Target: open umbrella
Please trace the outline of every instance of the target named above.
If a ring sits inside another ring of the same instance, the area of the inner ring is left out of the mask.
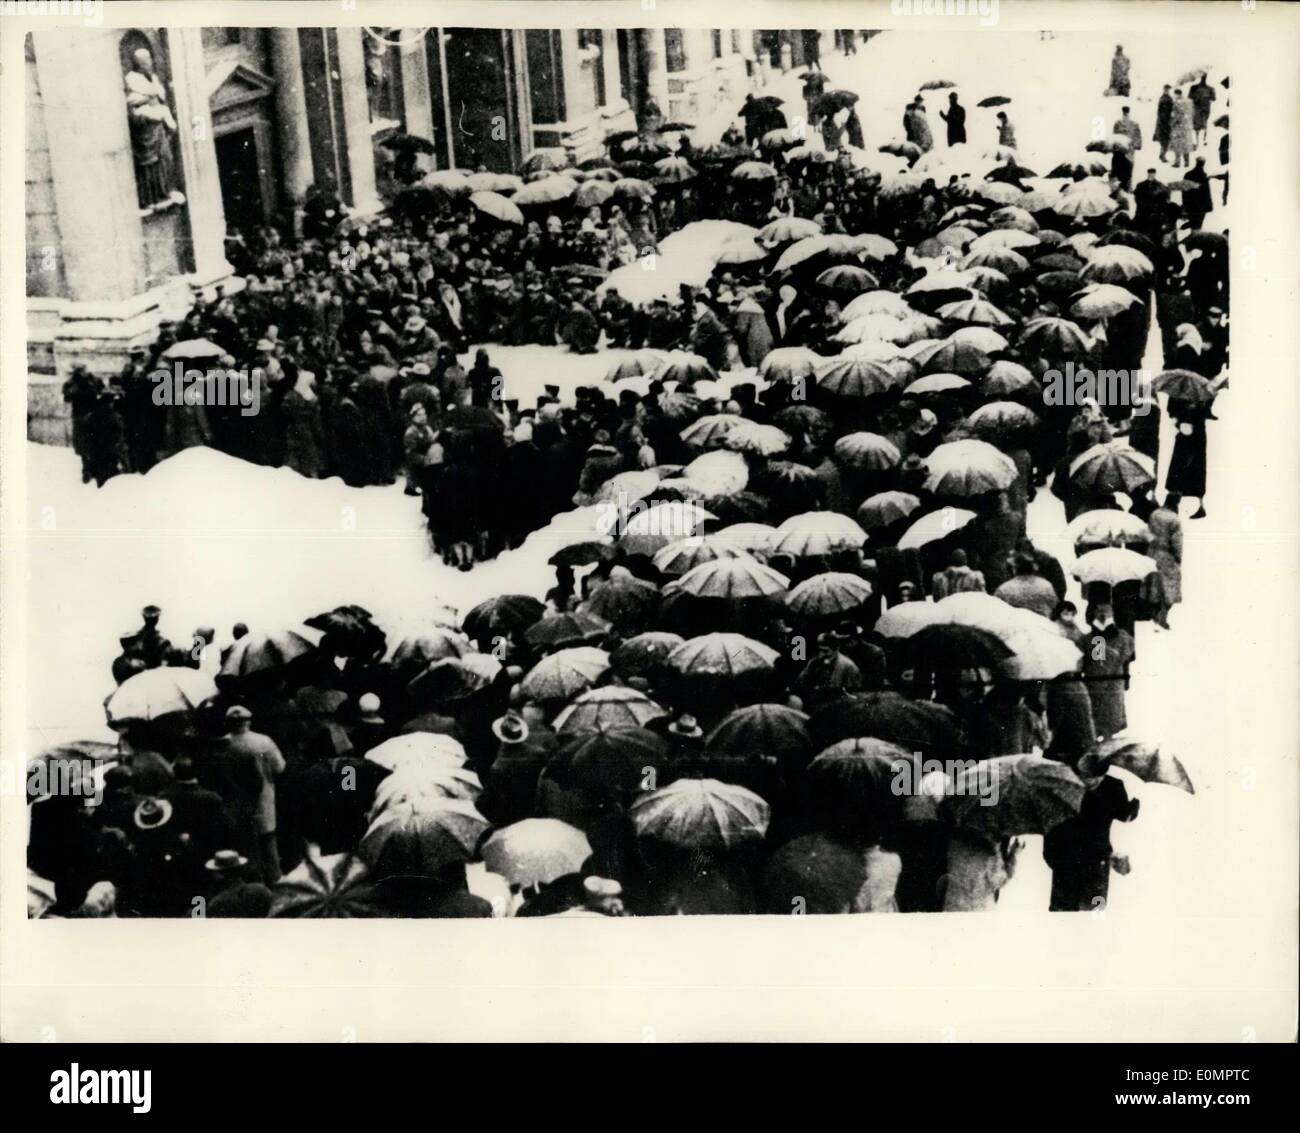
[[[857,575],[844,572],[825,572],[806,579],[790,590],[786,597],[786,604],[792,612],[804,618],[824,617],[841,614],[859,608],[872,598],[873,588],[869,582]]]
[[[1110,284],[1095,284],[1086,288],[1071,306],[1071,313],[1077,317],[1097,320],[1109,318],[1137,304],[1138,300],[1132,293],[1119,286]]]
[[[668,183],[679,183],[691,180],[697,176],[697,172],[686,159],[676,156],[670,156],[654,162],[654,168],[659,180]]]
[[[972,496],[1005,489],[1013,483],[1018,475],[1018,469],[1011,459],[994,446],[980,440],[968,439],[944,443],[936,447],[925,462],[929,472],[925,484],[927,490],[943,495],[954,496]]]
[[[798,146],[802,140],[794,131],[788,128],[777,128],[766,132],[759,139],[760,148],[766,150],[780,150]]]
[[[418,701],[430,701],[448,704],[463,700],[489,687],[502,671],[502,664],[492,654],[470,653],[460,657],[436,661],[409,681],[408,693]]]
[[[1009,277],[1028,270],[1029,262],[1021,253],[1007,247],[987,246],[968,252],[961,262],[961,269],[980,267],[992,268]]]
[[[970,626],[942,623],[922,627],[906,639],[907,647],[917,660],[937,668],[941,666],[964,668],[991,668],[1010,657],[1013,651],[1000,637],[988,630]]]
[[[684,642],[684,638],[678,634],[659,631],[649,631],[630,638],[619,645],[610,656],[611,668],[624,679],[634,676],[655,676],[665,671],[668,656],[676,647]]]
[[[1060,216],[1077,220],[1087,220],[1106,215],[1115,211],[1118,206],[1114,200],[1107,196],[1092,192],[1070,193],[1066,192],[1056,197],[1049,207]]]
[[[755,161],[745,161],[732,170],[731,176],[736,180],[745,181],[762,181],[775,179],[777,175],[775,167],[765,162]]]
[[[612,187],[615,195],[626,198],[647,201],[653,198],[656,194],[655,187],[648,181],[639,178],[627,177],[614,182]]]
[[[899,449],[887,438],[871,432],[854,432],[841,437],[834,445],[833,454],[836,461],[848,467],[876,471],[888,470],[898,466],[902,459]]]
[[[788,271],[817,257],[832,258],[847,262],[857,257],[858,250],[853,238],[843,234],[822,234],[803,238],[786,248],[776,262],[772,271],[777,272]]]
[[[1015,205],[1025,200],[1025,195],[1020,188],[1013,184],[998,180],[981,182],[976,188],[976,193],[984,199],[1000,206],[1008,206]]]
[[[1033,411],[1018,403],[998,400],[986,403],[974,411],[966,420],[966,427],[982,439],[995,440],[1021,429],[1030,429],[1039,425],[1039,419]]]
[[[485,191],[500,194],[513,193],[523,188],[524,182],[522,178],[512,174],[496,173],[485,171],[469,175],[466,180],[470,187],[475,192]]]
[[[666,352],[647,348],[638,350],[614,362],[605,374],[605,381],[614,382],[633,377],[652,375],[662,367],[668,356]]]
[[[1119,244],[1111,244],[1091,249],[1081,273],[1085,279],[1103,283],[1121,283],[1149,279],[1154,275],[1154,266],[1148,257],[1135,248]]]
[[[825,411],[809,405],[793,405],[781,410],[774,416],[773,421],[783,429],[790,432],[802,432],[812,435],[820,436],[829,432],[833,424],[832,417]]]
[[[842,550],[860,548],[867,540],[866,532],[851,518],[839,512],[825,511],[813,511],[792,516],[779,525],[771,548],[772,552],[796,556],[824,555]]]
[[[555,728],[559,733],[568,734],[622,726],[642,727],[651,721],[667,714],[665,710],[640,691],[622,686],[602,686],[582,694],[555,718]]]
[[[744,420],[740,415],[723,413],[706,416],[695,421],[681,431],[681,439],[686,442],[699,448],[709,448],[719,445],[729,432],[741,426]]]
[[[322,856],[310,848],[302,862],[278,881],[272,889],[271,917],[359,918],[382,916],[376,890],[370,882],[370,872],[363,860],[351,853]]]
[[[610,623],[604,619],[585,612],[576,611],[547,614],[531,626],[525,633],[525,639],[530,645],[550,650],[560,649],[600,639],[610,632]]]
[[[689,537],[669,544],[654,554],[654,566],[664,574],[683,575],[700,565],[720,559],[742,558],[746,556],[746,549],[729,540],[724,532],[714,535]]]
[[[957,344],[973,346],[977,350],[989,355],[1005,349],[1009,344],[1007,339],[1000,333],[987,326],[971,325],[956,329],[949,337],[949,340]]]
[[[579,606],[577,612],[591,616],[612,626],[616,631],[625,632],[642,628],[652,615],[660,602],[660,589],[653,583],[616,569],[611,577],[594,588],[587,599]]]
[[[816,378],[818,389],[841,397],[864,398],[886,392],[898,385],[896,378],[884,365],[866,358],[845,355],[827,361],[816,370]]]
[[[545,611],[543,604],[532,596],[508,594],[489,599],[472,608],[463,619],[464,631],[473,639],[480,642],[499,636],[506,637],[524,630],[540,619]]]
[[[458,766],[464,765],[467,757],[463,746],[451,736],[426,732],[414,732],[396,736],[373,747],[366,755],[366,759],[390,771],[394,772],[408,768],[418,770],[431,764],[443,763]]]
[[[221,664],[221,674],[227,676],[244,676],[252,673],[282,668],[292,661],[316,651],[316,635],[309,630],[304,633],[291,627],[271,633],[250,633],[237,640]]]
[[[864,258],[881,261],[893,258],[898,252],[898,247],[895,242],[881,235],[872,233],[862,233],[851,237],[859,255]]]
[[[943,811],[956,826],[997,838],[1021,834],[1043,834],[1078,813],[1085,792],[1084,784],[1066,764],[1028,754],[1002,756],[980,761],[956,775],[943,802]]]
[[[481,212],[505,223],[520,225],[524,224],[524,217],[519,208],[510,200],[496,192],[488,191],[476,191],[470,195],[470,203]]]
[[[830,703],[814,714],[810,722],[810,733],[819,750],[843,740],[869,736],[895,743],[909,751],[938,756],[959,751],[964,746],[960,721],[951,711],[936,703],[911,700],[893,691],[850,694]]]
[[[926,374],[949,373],[970,377],[981,374],[991,366],[991,358],[971,343],[949,338],[918,352],[912,360],[917,363]]]
[[[520,207],[553,204],[573,196],[578,191],[578,183],[569,177],[553,174],[528,184],[514,194],[513,203]]]
[[[186,667],[162,666],[135,674],[122,683],[108,699],[105,709],[109,724],[116,727],[133,723],[151,721],[174,713],[191,711],[218,694],[217,686],[207,673]]]
[[[945,507],[925,515],[914,521],[899,539],[897,546],[900,550],[920,547],[944,538],[963,528],[975,518],[976,513],[970,510],[952,507]]]
[[[665,502],[654,504],[632,516],[624,526],[619,539],[619,546],[627,554],[651,555],[671,543],[698,533],[702,525],[713,517],[712,513],[693,504],[680,502]]]
[[[704,358],[697,354],[685,351],[672,351],[665,359],[658,371],[654,373],[653,377],[664,382],[673,381],[680,383],[703,381],[716,381],[719,375]]]
[[[747,555],[718,559],[694,567],[665,588],[666,593],[683,592],[701,598],[717,598],[737,600],[771,596],[784,593],[789,587],[789,579]]]
[[[1132,448],[1126,439],[1121,438],[1094,446],[1076,457],[1070,466],[1069,475],[1072,482],[1081,489],[1098,494],[1121,492],[1130,495],[1155,481],[1155,464],[1145,455]]]
[[[1154,392],[1167,394],[1171,401],[1176,401],[1198,406],[1206,405],[1213,401],[1215,396],[1215,387],[1210,381],[1201,375],[1187,369],[1172,369],[1161,372],[1153,381]]]
[[[954,392],[969,388],[972,383],[967,379],[955,374],[938,373],[927,375],[908,384],[904,389],[904,395],[911,397]]]
[[[1153,782],[1173,786],[1195,795],[1194,787],[1184,766],[1173,754],[1163,752],[1160,748],[1136,740],[1119,738],[1103,741],[1099,746],[1097,754],[1111,765],[1130,772],[1145,782]]]
[[[821,225],[814,219],[790,216],[778,218],[770,222],[761,229],[756,238],[761,243],[771,247],[781,244],[791,243],[806,238],[821,235]]]
[[[446,866],[471,860],[484,833],[491,827],[472,802],[461,799],[441,799],[434,805],[385,811],[370,826],[360,843],[359,854],[378,876],[394,876],[402,874],[435,875]]]
[[[481,795],[483,788],[478,775],[466,766],[456,764],[449,757],[407,762],[382,779],[377,786],[369,817],[372,822],[385,810],[405,808],[412,809],[439,805],[438,799],[457,798],[474,801]]]
[[[776,527],[760,522],[738,522],[716,532],[717,539],[735,545],[743,552],[764,551],[768,550],[775,539]]]
[[[1054,316],[1044,316],[1029,320],[1023,327],[1020,341],[1022,345],[1045,357],[1085,357],[1091,352],[1093,345],[1092,339],[1074,322]]]
[[[751,673],[770,671],[777,660],[777,652],[760,642],[736,633],[710,633],[688,639],[670,654],[668,660],[669,667],[680,674],[691,676],[739,676]]]
[[[1139,581],[1158,571],[1158,565],[1154,559],[1124,547],[1106,547],[1087,552],[1078,558],[1072,572],[1085,586],[1097,583],[1112,586],[1131,581]]]
[[[1131,543],[1148,544],[1152,537],[1152,531],[1138,516],[1113,508],[1086,511],[1078,516],[1067,525],[1066,534],[1074,544],[1092,544],[1122,547]]]
[[[856,517],[861,526],[868,531],[877,528],[889,526],[911,515],[921,507],[920,499],[911,493],[890,490],[869,497],[858,507]]]
[[[602,205],[612,198],[615,191],[614,186],[603,180],[588,180],[581,184],[574,195],[574,204],[582,208],[588,208]]]
[[[523,679],[521,687],[524,694],[534,700],[546,700],[569,699],[585,691],[599,681],[610,667],[610,656],[605,650],[589,646],[569,648],[553,653],[539,661]]]
[[[901,319],[914,313],[912,308],[903,297],[895,292],[886,290],[874,290],[858,296],[848,303],[841,312],[841,322],[848,323],[859,317],[870,315],[883,315],[898,319]]]
[[[1065,636],[1051,629],[1037,631],[1013,629],[1003,634],[1002,638],[1012,650],[1012,656],[998,663],[998,670],[1009,679],[1019,681],[1050,680],[1065,673],[1076,671],[1082,658],[1079,648]]]
[[[773,456],[786,451],[792,443],[792,438],[777,426],[762,424],[744,417],[744,424],[723,437],[721,443],[723,448],[735,453],[749,453],[760,456]],[[699,482],[692,475],[692,481]]]
[[[636,834],[675,846],[692,849],[728,849],[741,844],[760,841],[765,837],[770,817],[770,807],[760,796],[745,788],[711,779],[683,778],[664,788],[643,795],[632,804],[628,814]]]
[[[840,264],[831,267],[818,275],[815,282],[819,286],[830,291],[843,294],[858,295],[870,289],[878,287],[879,283],[873,275],[861,267]]]
[[[1016,227],[994,229],[979,236],[971,243],[970,252],[977,252],[989,249],[1007,249],[1025,254],[1025,250],[1037,247],[1040,242],[1036,235]],[[1009,208],[998,211],[1009,215],[1022,214],[1028,218],[1030,223],[1036,223],[1030,215],[1022,209]]]
[[[930,80],[922,83],[918,89],[922,91],[937,90],[952,88],[958,86],[955,82],[945,79],[940,79],[936,80]]]
[[[525,176],[540,172],[550,173],[565,167],[567,163],[567,157],[563,150],[549,149],[541,149],[533,153],[523,164],[522,171]],[[634,131],[628,136],[636,136]]]
[[[763,871],[762,888],[766,898],[766,911],[772,913],[788,913],[797,908],[807,915],[834,914],[853,909],[856,900],[867,879],[864,857],[860,850],[849,848],[825,834],[816,833],[798,837],[784,844],[770,855]]]
[[[737,709],[728,714],[707,736],[706,745],[709,751],[724,754],[742,755],[756,752],[777,757],[784,765],[803,765],[812,754],[813,746],[807,729],[808,716],[799,710],[780,704],[760,703]]]
[[[721,249],[717,258],[716,264],[730,266],[742,266],[760,262],[766,259],[768,254],[765,249],[748,236],[729,239]]]
[[[201,358],[217,358],[227,353],[225,348],[204,338],[198,338],[175,342],[164,350],[159,357],[169,360],[189,360]]]
[[[528,818],[497,830],[483,845],[482,858],[490,871],[506,878],[511,884],[524,887],[550,883],[564,876],[579,873],[593,851],[585,834],[575,827],[554,818]]]
[[[553,566],[571,568],[607,562],[616,557],[616,552],[611,543],[602,541],[587,540],[570,544],[559,549],[548,558],[548,564]]]
[[[1008,97],[999,95],[994,95],[980,100],[977,104],[978,107],[985,108],[995,107],[1009,104],[1012,100]]]

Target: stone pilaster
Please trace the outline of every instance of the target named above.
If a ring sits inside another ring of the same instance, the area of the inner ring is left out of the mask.
[[[361,38],[364,33],[360,27],[341,27],[336,28],[341,89],[344,111],[343,131],[346,139],[344,157],[348,164],[351,183],[353,209],[364,216],[380,212],[384,207],[376,192],[373,149],[365,73],[364,53]]]
[[[298,28],[270,29],[270,51],[275,82],[275,109],[283,198],[292,217],[293,229],[296,235],[301,229],[301,205],[307,190],[313,182],[313,174],[307,108]]]

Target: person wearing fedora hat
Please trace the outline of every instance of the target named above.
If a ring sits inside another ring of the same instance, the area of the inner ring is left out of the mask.
[[[256,860],[264,878],[274,883],[280,876],[277,836],[275,780],[285,771],[286,763],[278,747],[270,737],[251,730],[252,714],[247,707],[237,704],[228,709],[226,715],[227,735],[216,740],[199,770],[199,781],[217,792],[225,800],[235,831],[235,844]]]
[[[220,849],[206,862],[205,867],[211,881],[205,907],[207,916],[219,918],[263,918],[269,915],[272,902],[272,892],[266,885],[248,879],[249,860],[235,849]]]

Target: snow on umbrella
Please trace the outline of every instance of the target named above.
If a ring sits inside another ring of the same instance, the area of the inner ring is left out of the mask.
[[[740,676],[752,673],[770,672],[779,656],[775,650],[760,642],[736,633],[716,632],[689,638],[669,655],[668,664],[672,670],[687,676]]]
[[[972,279],[968,273],[956,270],[942,269],[930,272],[909,286],[905,294],[909,296],[914,296],[936,291],[957,291],[969,289]]]
[[[830,267],[817,276],[815,281],[817,285],[834,292],[857,295],[880,285],[877,279],[863,268],[843,264]]]
[[[532,700],[567,700],[586,691],[600,680],[610,668],[610,656],[605,650],[593,647],[574,647],[553,653],[539,661],[524,678],[521,686],[524,694]]]
[[[666,358],[658,371],[653,374],[654,378],[661,381],[691,382],[703,380],[717,381],[718,375],[709,363],[700,355],[684,351],[673,351]]]
[[[904,396],[920,396],[956,392],[971,387],[971,381],[956,374],[937,373],[924,376],[912,382],[904,388]]]
[[[800,144],[802,139],[792,130],[788,128],[778,128],[766,132],[759,139],[760,149],[783,149],[795,147]]]
[[[984,266],[976,266],[965,270],[971,280],[971,287],[975,290],[986,296],[996,291],[1002,291],[1010,285],[1010,280],[1005,273],[995,268]]]
[[[607,562],[616,557],[616,552],[611,543],[607,541],[586,540],[563,546],[548,558],[548,565],[571,568]]]
[[[574,195],[574,202],[578,207],[587,208],[602,205],[612,198],[615,192],[615,187],[602,180],[589,180],[581,184]]]
[[[1215,388],[1211,382],[1201,375],[1187,369],[1172,369],[1161,372],[1154,380],[1153,386],[1154,392],[1167,394],[1171,401],[1177,401],[1199,406],[1208,404],[1214,399]]]
[[[292,661],[315,652],[318,636],[308,629],[304,632],[290,628],[270,633],[250,633],[236,641],[222,662],[220,671],[222,676],[243,676],[253,673],[283,668]]]
[[[720,542],[725,540],[729,544],[733,544],[743,552],[751,552],[755,550],[768,550],[776,535],[776,527],[760,522],[740,522],[722,529],[716,533],[716,539]]]
[[[946,507],[925,515],[913,522],[896,544],[899,549],[917,548],[947,537],[956,531],[962,529],[975,518],[976,513],[966,509]]]
[[[994,211],[988,218],[996,230],[1003,231],[1018,231],[1028,234],[1038,233],[1040,226],[1038,222],[1029,211],[1019,206],[1005,206]]]
[[[856,518],[863,528],[869,530],[889,526],[915,513],[921,506],[919,498],[910,493],[890,490],[868,497],[858,508]]]
[[[998,664],[999,671],[1009,679],[1018,681],[1037,680],[1050,680],[1063,674],[1076,671],[1082,658],[1079,648],[1059,632],[1052,630],[1033,631],[1016,629],[1003,635],[1003,639],[1013,651],[1013,655]]]
[[[577,192],[579,183],[568,177],[553,174],[527,184],[514,195],[513,202],[519,207],[551,204],[569,198]]]
[[[632,377],[650,376],[662,367],[668,356],[666,352],[650,349],[641,349],[614,362],[605,375],[605,381],[614,382]]]
[[[523,179],[512,174],[494,173],[485,171],[469,175],[466,180],[473,192],[491,192],[499,194],[503,194],[516,192],[524,187]]]
[[[471,653],[460,657],[436,661],[412,679],[408,685],[408,692],[415,700],[451,703],[465,699],[489,687],[501,672],[503,666],[493,655],[480,653]]]
[[[967,439],[944,443],[935,448],[925,462],[929,472],[925,484],[927,490],[944,495],[969,496],[1006,489],[1014,482],[1018,475],[1017,466],[1008,456],[992,445],[980,440]]]
[[[966,427],[983,439],[997,438],[1017,430],[1036,427],[1040,421],[1033,411],[1018,403],[1007,401],[993,401],[980,406],[966,420]]]
[[[893,258],[898,252],[898,247],[895,242],[881,235],[872,233],[862,233],[851,237],[858,254],[864,258],[881,261]]]
[[[939,616],[936,612],[936,604],[922,601],[901,602],[886,610],[878,619],[872,631],[887,639],[901,639],[909,637],[924,627],[936,623]]]
[[[322,856],[310,847],[302,862],[274,885],[269,916],[275,917],[352,918],[377,917],[382,915],[375,888],[370,882],[370,872],[364,860],[351,853]]]
[[[734,453],[749,453],[761,456],[772,456],[786,451],[792,443],[792,438],[782,430],[773,425],[762,424],[746,418],[743,427],[732,431],[722,439],[722,447]]]
[[[787,165],[807,161],[811,161],[818,164],[829,163],[833,158],[832,154],[822,149],[818,149],[809,144],[804,143],[787,150],[784,155]]]
[[[679,634],[658,631],[650,631],[630,638],[620,644],[610,656],[611,668],[624,679],[631,676],[655,676],[665,671],[668,655],[686,639]]]
[[[681,431],[680,436],[683,441],[700,448],[706,448],[718,445],[732,430],[741,426],[744,418],[737,414],[722,413],[706,416],[697,420]]]
[[[504,877],[513,885],[524,887],[550,883],[562,877],[579,873],[593,851],[585,834],[575,827],[554,818],[528,818],[495,831],[482,847],[482,858],[490,871]]]
[[[653,560],[655,568],[666,574],[681,575],[702,564],[720,559],[745,557],[745,549],[728,540],[723,532],[716,535],[690,537],[673,542],[655,553]]]
[[[116,727],[126,724],[150,721],[175,713],[191,711],[218,695],[218,689],[211,676],[195,668],[164,666],[137,673],[121,684],[108,699],[105,709],[109,725]]]
[[[685,158],[674,156],[670,156],[654,162],[654,168],[659,179],[667,183],[679,183],[691,180],[697,176],[697,172]]]
[[[610,623],[604,619],[579,611],[547,614],[529,628],[524,634],[526,642],[536,647],[553,650],[587,642],[604,637],[610,631]]]
[[[1076,271],[1049,271],[1037,278],[1036,285],[1040,291],[1058,295],[1064,295],[1071,294],[1079,290],[1084,284],[1083,277]]]
[[[958,86],[955,82],[945,79],[939,79],[937,80],[930,80],[920,85],[919,90],[923,91],[949,89]]]
[[[1154,559],[1124,547],[1106,547],[1088,552],[1077,559],[1072,572],[1084,585],[1099,583],[1112,586],[1131,581],[1139,581],[1158,571],[1158,565]]]
[[[873,737],[897,744],[910,751],[920,751],[929,754],[955,752],[962,748],[962,730],[959,720],[951,711],[936,703],[913,701],[895,692],[889,691],[847,695],[819,710],[810,720],[810,733],[819,750],[841,741],[861,737]]]
[[[913,177],[906,174],[901,174],[890,181],[882,180],[882,194],[892,195],[919,188],[922,180],[918,177]],[[892,141],[878,147],[878,152],[905,158],[917,158],[921,153],[920,148],[910,141]],[[885,191],[891,188],[895,191],[891,194]]]
[[[1087,511],[1075,517],[1066,527],[1066,534],[1074,544],[1095,544],[1122,547],[1132,543],[1148,544],[1152,537],[1152,532],[1148,525],[1137,516],[1114,507]]]
[[[896,387],[898,383],[894,375],[882,364],[863,357],[844,356],[829,360],[816,370],[816,379],[818,388],[828,393],[843,397],[864,398],[886,392]]]
[[[1072,219],[1085,220],[1107,215],[1117,209],[1118,205],[1109,197],[1093,192],[1070,193],[1066,192],[1053,200],[1050,208],[1060,216]]]
[[[431,171],[423,176],[418,185],[423,188],[434,189],[453,195],[468,195],[471,191],[471,187],[465,174],[458,170],[452,169]]]
[[[841,313],[841,322],[848,323],[859,317],[870,315],[882,315],[901,320],[915,312],[901,295],[887,290],[872,290],[856,297],[844,307]]]
[[[732,171],[731,175],[734,179],[742,181],[762,181],[775,179],[777,175],[775,167],[765,162],[757,161],[746,161],[735,167]]]
[[[683,469],[682,478],[687,481],[704,496],[718,496],[729,495],[744,490],[749,480],[748,466],[743,456],[733,451],[713,451],[696,458]],[[722,436],[724,441],[729,440],[734,433]],[[746,429],[742,426],[738,432]],[[744,418],[736,418],[743,422]]]
[[[475,191],[469,198],[472,205],[482,213],[505,223],[520,225],[524,223],[523,214],[513,202],[500,194],[492,191]]]
[[[500,595],[479,604],[470,610],[463,619],[463,628],[471,638],[480,642],[498,636],[504,637],[522,631],[537,621],[545,611],[543,604],[535,598],[525,595]]]
[[[1173,786],[1195,795],[1194,787],[1184,766],[1174,755],[1165,753],[1158,747],[1136,740],[1120,738],[1103,741],[1099,746],[1097,755],[1111,765],[1127,771],[1144,781]]]
[[[887,341],[894,345],[912,337],[913,329],[907,322],[906,318],[899,318],[886,314],[866,314],[856,316],[832,336],[835,342],[852,344],[875,341]]]
[[[1024,834],[1043,834],[1078,813],[1085,791],[1084,783],[1066,764],[1030,754],[998,756],[981,761],[959,773],[941,805],[943,812],[956,826],[995,838]]]
[[[474,802],[484,790],[478,775],[466,766],[456,764],[449,759],[433,759],[408,763],[389,774],[377,785],[373,804],[367,818],[371,823],[385,810],[414,809],[439,805],[441,799],[456,798]]]
[[[620,632],[639,629],[649,620],[657,608],[660,600],[660,589],[653,583],[616,569],[613,576],[595,587],[588,598],[577,608],[577,612],[595,617],[608,623]]]
[[[986,181],[978,186],[976,191],[979,196],[999,206],[1009,206],[1016,205],[1025,200],[1025,193],[1014,185],[1001,181]]]
[[[1093,345],[1092,339],[1074,322],[1054,316],[1044,316],[1030,319],[1023,327],[1020,340],[1022,346],[1028,347],[1044,357],[1083,357],[1091,352]]]
[[[760,841],[765,837],[770,817],[770,807],[760,796],[745,788],[711,779],[684,779],[675,781],[667,787],[643,795],[632,804],[628,814],[637,835],[687,849],[728,849],[741,844]]]
[[[977,267],[989,267],[1009,276],[1029,270],[1029,261],[1022,255],[1013,249],[1002,247],[986,247],[969,252],[960,263],[962,269]]]
[[[603,727],[631,726],[642,727],[651,721],[667,714],[665,710],[643,693],[635,689],[618,686],[602,686],[582,694],[556,717],[554,725],[558,732],[568,734],[593,730]]]
[[[844,572],[825,572],[808,578],[790,590],[786,597],[786,604],[795,613],[803,617],[821,617],[845,613],[859,608],[871,598],[874,590],[869,582],[857,575]]]
[[[741,237],[728,240],[721,249],[717,258],[716,264],[730,266],[741,266],[766,260],[768,252],[750,237]]]
[[[656,191],[653,185],[647,181],[637,178],[623,178],[613,183],[612,187],[614,194],[624,198],[648,201],[656,195]]]
[[[1088,252],[1087,259],[1081,273],[1086,280],[1106,283],[1118,283],[1149,279],[1154,273],[1154,266],[1149,258],[1137,249],[1121,244],[1111,244],[1103,246],[1095,246]]]
[[[821,225],[814,219],[799,217],[780,217],[770,222],[759,231],[756,239],[761,243],[771,247],[779,244],[790,243],[807,238],[821,235]]]
[[[202,358],[217,358],[227,353],[225,348],[204,338],[182,340],[172,344],[163,351],[160,357],[169,360],[188,360]]]
[[[897,467],[903,458],[896,445],[885,437],[869,432],[856,432],[848,434],[836,441],[833,451],[834,458],[840,463],[854,468],[881,471]]]
[[[771,596],[784,593],[789,588],[789,579],[746,554],[738,557],[717,559],[695,566],[665,588],[666,593],[684,592],[700,598],[716,598],[736,600]]]
[[[635,502],[653,493],[663,481],[655,470],[638,470],[617,474],[602,484],[595,497],[598,502],[622,502],[626,504]]]
[[[788,271],[818,256],[831,256],[846,260],[854,258],[857,254],[857,249],[852,237],[842,234],[823,234],[803,238],[786,248],[777,261],[773,269],[774,272]]]
[[[972,346],[983,353],[990,355],[1008,347],[1008,340],[1001,334],[986,326],[967,326],[958,329],[949,336],[949,341],[959,344]]]
[[[808,715],[798,710],[781,704],[761,703],[737,709],[728,714],[707,736],[706,747],[712,753],[736,755],[760,754],[775,756],[783,766],[802,766],[813,754],[813,744],[808,732]]]
[[[823,555],[842,550],[860,548],[867,540],[866,532],[849,516],[834,511],[812,511],[790,517],[779,526],[772,547],[773,552],[801,557],[811,555]]]
[[[472,802],[460,799],[442,799],[427,807],[386,811],[372,823],[360,843],[359,854],[379,876],[395,876],[403,874],[434,875],[447,866],[471,860],[484,833],[491,827]]]
[[[451,736],[425,732],[412,732],[395,737],[377,745],[368,752],[365,758],[381,767],[394,772],[409,768],[417,771],[431,764],[443,763],[458,766],[464,765],[467,757],[463,746]]]
[[[1125,227],[1115,227],[1094,243],[1093,247],[1102,247],[1114,245],[1121,245],[1132,248],[1144,254],[1150,259],[1156,255],[1158,250],[1154,241],[1144,234]]]
[[[912,360],[927,374],[948,373],[969,376],[981,374],[991,366],[991,359],[982,351],[972,344],[950,338],[918,352]]]
[[[1038,246],[1040,242],[1034,234],[1013,227],[996,229],[978,236],[971,244],[970,251],[977,252],[989,249],[1000,249],[1017,251]],[[1019,209],[1008,209],[1007,212],[1024,212]]]
[[[651,555],[668,544],[683,538],[700,533],[699,529],[704,523],[713,518],[713,514],[693,504],[678,502],[666,502],[655,504],[631,517],[625,525],[619,539],[619,546],[627,554]]]
[[[1121,438],[1093,446],[1074,459],[1069,468],[1070,481],[1079,489],[1099,494],[1120,492],[1130,495],[1155,481],[1155,465],[1146,455],[1132,448],[1126,440]]]
[[[977,238],[978,234],[975,230],[959,223],[942,228],[932,239],[941,247],[960,251]],[[936,250],[941,256],[942,250]]]

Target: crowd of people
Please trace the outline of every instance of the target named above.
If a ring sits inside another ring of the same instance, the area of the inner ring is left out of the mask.
[[[34,803],[29,861],[45,911],[66,915],[213,916],[318,915],[444,916],[893,911],[991,908],[1027,835],[1043,832],[1054,910],[1095,909],[1115,868],[1109,827],[1138,813],[1111,766],[1170,783],[1169,762],[1127,735],[1126,688],[1143,620],[1165,629],[1181,595],[1182,501],[1205,515],[1207,421],[1227,375],[1228,238],[1201,230],[1211,195],[1148,175],[1130,191],[1115,170],[1082,162],[1031,188],[1008,137],[984,176],[947,171],[965,128],[958,97],[947,99],[948,148],[906,154],[908,171],[880,174],[849,145],[822,150],[781,134],[776,100],[749,99],[721,146],[668,153],[658,122],[628,142],[660,175],[655,187],[583,204],[581,179],[523,223],[491,215],[447,177],[369,224],[342,223],[339,203],[314,193],[301,243],[263,232],[236,250],[247,287],[196,308],[123,373],[110,415],[126,422],[117,468],[138,471],[190,443],[363,486],[406,477],[445,561],[467,569],[577,506],[595,515],[590,540],[557,549],[546,599],[505,594],[468,612],[460,624],[404,637],[355,606],[319,614],[305,631],[235,626],[224,649],[209,626],[176,645],[160,634],[158,609],[121,642],[105,713],[122,737],[94,808],[54,795]],[[594,285],[676,228],[705,217],[754,223],[706,284],[639,306]],[[176,342],[211,341],[223,366],[257,368],[268,383],[260,415],[146,406],[149,375]],[[629,347],[603,382],[520,406],[491,360],[490,343]],[[1167,369],[1119,399],[1099,391],[1052,405],[1043,384],[1062,365],[1141,374],[1153,313]],[[1044,487],[1064,501],[1085,608],[1070,600],[1064,564],[1027,536],[1026,508]],[[951,774],[939,790],[921,773],[930,760],[969,760],[999,785],[1003,802],[966,808]],[[79,430],[102,408],[84,372],[68,383]],[[806,97],[842,130],[854,106],[815,82]],[[1157,488],[1162,394],[1177,431],[1163,494]],[[889,785],[905,766],[932,788],[903,792]],[[1126,108],[1114,136],[1135,130]]]

